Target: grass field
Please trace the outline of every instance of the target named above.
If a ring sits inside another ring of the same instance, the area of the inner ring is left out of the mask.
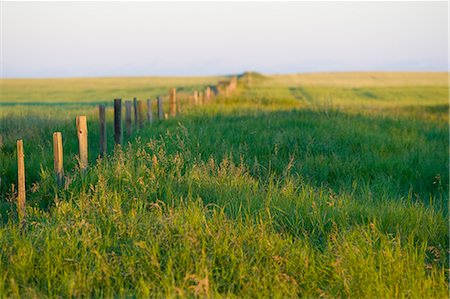
[[[193,91],[225,79],[221,77],[189,78],[108,78],[86,79],[0,80],[0,131],[5,141],[0,153],[0,297],[266,297],[443,298],[448,297],[449,261],[448,193],[449,189],[449,110],[448,73],[327,73],[265,76],[253,74],[250,89],[244,76],[235,93],[199,107],[184,107],[183,113],[175,118],[156,122],[126,137],[124,147],[113,151],[112,100],[117,97],[146,99],[168,94],[169,87],[177,87],[181,99]],[[19,137],[24,139],[27,188],[28,224],[24,231],[19,228],[12,184],[17,184],[15,142]],[[82,175],[76,169],[77,140],[75,129],[75,115],[88,115],[90,168]],[[55,130],[63,133],[66,185],[58,189],[52,171],[52,134]],[[98,103],[108,104],[108,158],[98,159]]]

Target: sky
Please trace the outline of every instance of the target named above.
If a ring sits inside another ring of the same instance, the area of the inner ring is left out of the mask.
[[[448,2],[442,2],[207,2],[1,2],[1,53],[0,74],[2,78],[31,77],[68,77],[206,75],[234,74],[249,70],[270,74],[339,71],[448,71]]]

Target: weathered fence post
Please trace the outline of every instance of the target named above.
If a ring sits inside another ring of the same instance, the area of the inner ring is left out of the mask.
[[[115,99],[114,102],[114,132],[115,144],[122,144],[122,120],[121,116],[122,112],[122,106],[121,99]]]
[[[143,128],[145,120],[145,103],[143,101],[139,100],[138,103],[138,118],[139,128]]]
[[[178,114],[182,114],[184,110],[185,106],[185,102],[183,98],[177,98],[177,103],[176,107],[177,111]]]
[[[63,182],[64,169],[63,168],[63,151],[62,140],[62,136],[61,132],[54,132],[53,135],[53,140],[54,162],[54,170],[57,182],[58,185],[61,186]]]
[[[234,76],[230,79],[230,91],[234,91],[237,87],[237,78],[238,77]]]
[[[164,119],[164,115],[163,110],[162,100],[161,96],[158,96],[158,118],[159,120],[163,120]]]
[[[148,123],[152,123],[153,119],[152,108],[152,104],[151,99],[148,99],[147,102],[147,121]]]
[[[133,99],[134,115],[134,121],[135,121],[134,125],[137,130],[138,126],[138,114],[137,99],[135,96]]]
[[[100,156],[103,157],[106,155],[107,147],[107,141],[106,122],[106,115],[105,106],[103,105],[99,105],[99,134],[100,132],[99,140],[100,152]]]
[[[211,90],[209,86],[206,88],[205,95],[205,101],[208,102],[210,101],[211,95]]]
[[[79,162],[80,170],[86,170],[88,165],[88,140],[87,138],[88,134],[87,127],[86,116],[77,116],[76,119],[76,123],[77,131],[79,146]]]
[[[132,128],[132,124],[131,111],[132,102],[127,100],[126,102],[125,100],[125,125],[127,137],[131,135]]]
[[[194,104],[197,105],[198,105],[198,92],[196,91],[194,91]]]
[[[23,223],[25,221],[26,213],[25,203],[26,199],[25,178],[25,168],[24,159],[23,140],[17,140],[17,148],[18,170],[18,203],[17,201],[18,214],[19,222]]]
[[[0,135],[0,148],[4,147],[3,146],[3,137],[4,136]]]
[[[177,112],[177,104],[176,89],[174,88],[173,87],[170,91],[170,116],[172,117],[176,116]]]
[[[220,81],[217,83],[216,90],[216,95],[221,96],[226,96],[227,92],[228,81]]]
[[[204,104],[204,99],[203,92],[199,92],[199,102],[200,104]]]

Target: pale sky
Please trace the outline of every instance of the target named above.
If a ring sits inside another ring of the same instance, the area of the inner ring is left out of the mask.
[[[270,74],[333,71],[447,71],[448,61],[448,2],[230,2],[226,3],[216,2],[167,2],[1,2],[1,77],[64,77],[233,74],[251,70]]]

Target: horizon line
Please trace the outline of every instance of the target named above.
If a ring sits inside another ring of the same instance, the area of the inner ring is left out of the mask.
[[[0,77],[0,80],[37,80],[60,79],[84,79],[117,78],[192,78],[215,77],[227,77],[238,76],[247,73],[253,73],[270,76],[285,75],[296,75],[327,74],[336,74],[351,73],[355,74],[359,73],[363,74],[372,73],[431,73],[439,74],[437,73],[444,73],[449,74],[449,70],[441,70],[443,71],[431,70],[418,71],[410,70],[388,70],[384,71],[380,70],[351,70],[353,71],[345,70],[341,71],[337,70],[329,71],[310,71],[298,72],[276,73],[267,73],[250,70],[241,72],[224,74],[196,75],[151,75],[153,74],[145,75],[99,75],[80,77],[82,76],[71,76],[49,77]]]

